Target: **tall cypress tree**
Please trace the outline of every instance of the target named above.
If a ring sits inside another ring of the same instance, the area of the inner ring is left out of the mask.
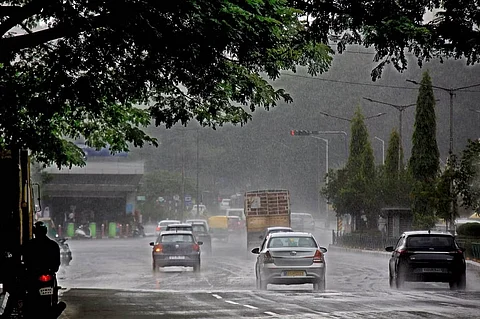
[[[402,165],[403,153],[403,149],[401,149],[400,138],[399,134],[395,128],[391,133],[389,139],[385,163],[385,172],[386,176],[390,179],[398,178],[399,174],[399,157],[398,155],[400,147],[400,170],[404,169]]]
[[[432,87],[431,78],[427,70],[423,75],[416,104],[415,121],[412,142],[412,150],[409,165],[409,169],[415,182],[412,194],[413,198],[412,208],[414,216],[414,226],[417,228],[431,228],[435,223],[435,206],[433,198],[435,181],[439,171],[439,152],[436,139],[436,127],[435,100]]]

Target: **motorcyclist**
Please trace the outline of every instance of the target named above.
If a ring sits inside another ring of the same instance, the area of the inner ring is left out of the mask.
[[[59,269],[61,263],[60,258],[60,248],[57,242],[47,237],[48,229],[44,222],[40,221],[34,224],[33,230],[34,238],[27,242],[24,249],[23,260],[28,273],[50,271],[56,273]]]

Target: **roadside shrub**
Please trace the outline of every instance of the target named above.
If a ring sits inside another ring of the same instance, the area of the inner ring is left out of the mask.
[[[462,236],[475,237],[479,237],[480,239],[480,223],[466,223],[457,227],[457,231],[458,235]]]

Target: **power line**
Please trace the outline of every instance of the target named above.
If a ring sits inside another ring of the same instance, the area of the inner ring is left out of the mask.
[[[395,89],[412,90],[418,90],[418,88],[416,87],[394,86],[396,85],[387,85],[368,83],[357,82],[351,81],[347,81],[328,79],[302,75],[285,73],[281,73],[282,76],[288,76],[302,78],[326,82],[339,83],[344,84],[355,85],[372,87],[389,88]],[[480,91],[470,90],[462,90],[462,92],[479,93],[480,93]]]

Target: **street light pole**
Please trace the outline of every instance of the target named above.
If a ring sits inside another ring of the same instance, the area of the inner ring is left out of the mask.
[[[385,165],[385,141],[382,139],[376,136],[374,138],[378,140],[382,143],[382,165]]]
[[[326,156],[325,160],[326,174],[326,186],[328,186],[329,179],[328,175],[329,169],[329,142],[328,140],[314,135],[310,135],[312,138],[324,141],[326,144]],[[329,216],[327,215],[329,214],[328,207],[328,202],[326,202],[326,218],[328,219]],[[318,190],[318,204],[320,201],[320,196],[319,191],[321,190]]]
[[[330,117],[346,121],[350,122],[354,119],[342,117],[333,115],[320,111],[319,112],[319,113],[328,117]],[[384,115],[388,113],[382,112],[371,116],[368,116],[364,118],[366,120],[379,117]]]
[[[362,98],[366,100],[375,103],[387,105],[396,108],[399,112],[399,133],[400,143],[398,153],[398,170],[400,173],[402,164],[401,162],[402,158],[401,159],[401,154],[403,147],[403,125],[402,121],[403,116],[403,112],[408,108],[417,104],[415,103],[414,103],[406,105],[397,105],[372,99],[370,98],[364,97]]]
[[[197,130],[196,139],[196,203],[197,205],[196,210],[196,215],[198,218],[200,214],[199,211],[200,200],[199,195],[199,130]]]

